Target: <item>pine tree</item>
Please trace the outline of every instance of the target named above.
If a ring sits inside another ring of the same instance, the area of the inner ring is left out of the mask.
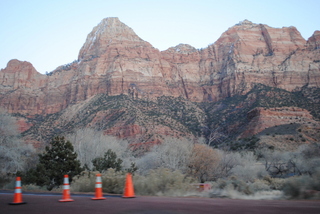
[[[116,153],[109,149],[104,155],[104,157],[99,157],[92,160],[93,165],[95,170],[98,170],[99,172],[103,172],[108,169],[111,168],[116,169],[114,170],[119,171],[123,168],[122,167],[121,165],[123,161],[119,158],[118,159]]]
[[[39,154],[39,162],[35,169],[30,169],[26,174],[26,183],[34,183],[40,186],[46,186],[49,191],[53,189],[54,187],[58,187],[63,184],[63,179],[64,175],[68,175],[71,184],[73,177],[80,174],[83,170],[77,157],[77,153],[75,153],[72,144],[63,137],[58,136],[52,139],[50,143],[50,147],[46,146],[44,154]]]

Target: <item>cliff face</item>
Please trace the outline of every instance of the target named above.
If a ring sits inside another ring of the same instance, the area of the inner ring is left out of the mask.
[[[204,49],[198,50],[184,43],[161,52],[147,42],[138,37],[133,30],[124,24],[117,18],[106,18],[92,30],[80,51],[78,60],[67,65],[61,66],[48,75],[39,74],[30,63],[13,60],[9,62],[7,68],[0,70],[0,105],[11,113],[34,114],[48,114],[58,112],[73,104],[81,102],[101,93],[111,95],[128,94],[130,97],[149,100],[164,95],[177,97],[181,96],[191,101],[201,102],[215,101],[238,94],[243,94],[247,92],[257,83],[280,88],[290,91],[298,89],[306,85],[310,87],[320,87],[320,66],[319,31],[315,32],[309,40],[305,41],[295,27],[273,28],[266,25],[252,23],[246,20],[230,28],[213,44]]]

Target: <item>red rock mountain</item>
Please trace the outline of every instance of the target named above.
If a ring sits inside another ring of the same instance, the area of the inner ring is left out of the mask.
[[[9,61],[7,67],[0,70],[0,107],[5,109],[10,113],[18,113],[24,117],[19,117],[20,130],[25,131],[32,127],[28,118],[33,118],[37,115],[46,115],[59,112],[69,107],[73,109],[63,113],[64,117],[71,117],[68,113],[84,107],[83,101],[89,101],[99,94],[114,95],[126,94],[135,99],[146,100],[154,100],[162,96],[182,97],[190,102],[213,102],[237,95],[244,95],[259,83],[271,87],[292,91],[296,91],[306,87],[320,87],[320,31],[316,31],[307,41],[303,38],[295,27],[273,28],[263,24],[255,24],[247,20],[233,26],[223,33],[217,41],[206,48],[200,50],[186,44],[180,44],[164,51],[160,51],[147,42],[138,37],[132,29],[124,24],[117,18],[105,18],[88,35],[84,44],[79,53],[78,59],[71,63],[59,67],[47,75],[40,74],[34,68],[31,63],[14,60]],[[130,135],[151,135],[150,130],[176,135],[188,129],[180,128],[178,132],[173,132],[169,125],[177,122],[174,117],[168,125],[163,125],[149,129],[139,123],[128,124],[124,121],[107,129],[106,133],[122,137]],[[265,111],[258,108],[248,113],[249,122],[247,131],[243,132],[243,136],[249,136],[255,134],[268,127],[285,123],[281,118],[286,116],[278,116],[275,109]],[[120,112],[100,112],[95,115],[91,122],[98,121],[103,124],[102,119],[112,117]],[[54,123],[62,125],[66,120],[61,118]],[[205,116],[199,116],[201,125],[205,124]],[[268,124],[269,115],[276,115]],[[306,112],[307,118],[312,117]],[[177,127],[184,126],[178,123]],[[154,126],[154,122],[148,122]]]
[[[320,35],[318,30],[306,42],[295,27],[274,28],[261,24],[255,24],[246,20],[228,29],[216,42],[204,49],[198,50],[188,45],[182,44],[161,52],[135,34],[133,30],[124,24],[117,18],[105,18],[97,25],[88,36],[85,43],[79,53],[78,61],[59,67],[47,76],[37,72],[30,63],[11,60],[5,69],[0,70],[0,105],[11,113],[18,113],[33,115],[59,112],[71,104],[85,100],[99,93],[106,93],[110,95],[129,94],[135,97],[151,99],[163,95],[182,96],[192,101],[214,101],[237,94],[243,94],[252,88],[254,84],[259,83],[291,91],[306,85],[310,87],[320,87]]]

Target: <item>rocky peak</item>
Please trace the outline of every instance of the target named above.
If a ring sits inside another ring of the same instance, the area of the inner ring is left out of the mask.
[[[11,72],[18,72],[22,70],[31,70],[31,72],[36,72],[36,71],[32,65],[32,64],[26,61],[22,61],[15,59],[10,60],[7,64],[6,71]]]
[[[9,61],[6,68],[5,69],[1,69],[1,75],[2,75],[0,83],[0,89],[4,89],[4,91],[9,90],[14,90],[20,88],[27,88],[40,87],[44,82],[47,78],[46,76],[39,73],[35,69],[32,64],[26,61],[20,61],[16,59],[14,59]]]
[[[320,49],[320,31],[315,31],[312,36],[308,39],[307,44],[308,48],[311,50],[313,50]]]
[[[243,25],[253,25],[255,24],[250,21],[246,19],[242,21],[241,21],[237,24],[238,26]]]
[[[295,27],[291,27],[273,28],[267,25],[263,24],[255,24],[247,20],[245,20],[240,22],[234,26],[230,28],[222,34],[215,44],[218,48],[221,45],[225,47],[224,54],[236,53],[240,53],[246,59],[237,59],[245,62],[252,61],[252,56],[278,56],[280,61],[285,59],[288,53],[292,53],[298,49],[304,49],[306,42],[299,32]],[[221,46],[219,49],[222,50]]]
[[[174,47],[172,47],[166,50],[166,51],[170,53],[174,53],[187,54],[192,53],[197,51],[197,49],[190,45],[186,44],[180,44]]]
[[[85,59],[89,57],[97,57],[101,55],[101,54],[105,52],[109,45],[113,44],[117,44],[125,42],[129,42],[130,43],[134,42],[138,43],[141,42],[145,42],[139,37],[138,37],[132,29],[123,23],[116,17],[112,17],[110,18],[106,18],[101,21],[88,35],[85,43],[81,49],[79,53],[79,60]]]

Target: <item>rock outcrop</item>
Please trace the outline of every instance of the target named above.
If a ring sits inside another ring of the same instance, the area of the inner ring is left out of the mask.
[[[244,131],[240,137],[246,137],[250,136],[255,135],[268,128],[281,125],[297,123],[301,124],[316,123],[313,118],[311,114],[306,110],[301,108],[295,107],[288,107],[270,108],[268,109],[259,107],[250,111],[247,116],[249,121],[250,121],[247,125],[248,128]]]
[[[59,112],[68,107],[88,100],[98,94],[116,95],[126,94],[135,99],[151,100],[164,95],[166,96],[181,97],[194,102],[210,102],[237,95],[245,94],[258,83],[291,91],[298,90],[303,87],[320,87],[320,31],[316,31],[306,42],[295,27],[273,28],[263,24],[255,24],[247,20],[233,26],[223,33],[217,41],[206,48],[199,50],[187,44],[181,44],[161,52],[150,44],[136,35],[132,29],[124,24],[117,18],[106,18],[97,25],[88,36],[79,53],[78,59],[71,63],[59,67],[47,75],[39,74],[30,63],[16,60],[11,60],[5,69],[0,70],[0,106],[12,113],[18,113],[32,117],[36,115],[45,115]],[[138,126],[129,126],[117,134],[124,136],[132,133],[141,134],[144,130]],[[256,128],[261,129],[264,125]],[[165,127],[162,132],[166,132]]]

